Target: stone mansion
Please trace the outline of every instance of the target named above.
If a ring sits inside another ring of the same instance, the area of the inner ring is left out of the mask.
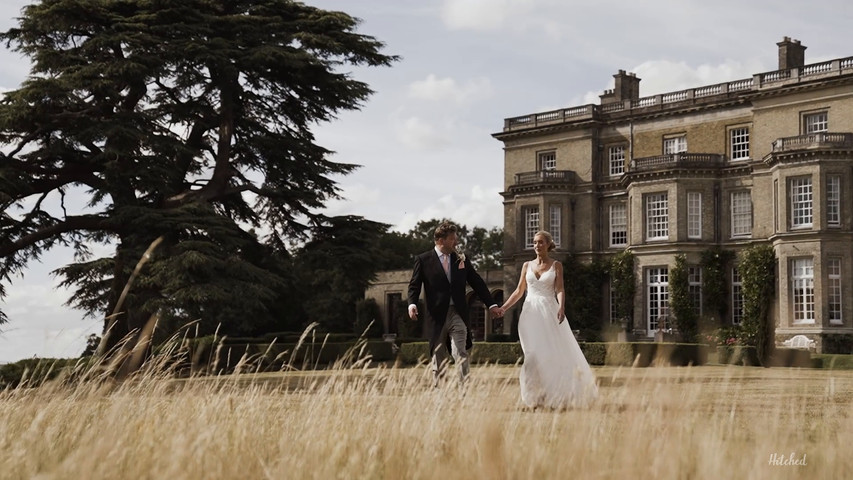
[[[779,69],[727,82],[641,98],[639,77],[621,70],[615,76],[615,88],[601,95],[600,105],[591,104],[505,119],[502,131],[492,135],[504,144],[504,202],[505,212],[504,283],[510,291],[516,283],[523,262],[530,259],[534,232],[541,229],[551,232],[558,244],[556,257],[569,252],[586,262],[628,249],[635,255],[637,286],[631,330],[636,338],[652,337],[668,308],[668,277],[676,254],[686,254],[691,289],[701,299],[702,270],[699,265],[701,252],[716,246],[737,252],[755,243],[772,244],[777,258],[777,284],[773,312],[778,340],[801,334],[816,340],[819,351],[826,335],[853,333],[853,64],[853,57],[805,65],[805,45],[786,37],[778,45]],[[724,322],[738,325],[742,318],[742,299],[736,260],[728,273],[728,315]],[[605,322],[612,321],[604,304]]]
[[[772,315],[779,341],[801,333],[816,341],[819,352],[826,336],[853,333],[853,57],[805,65],[805,45],[786,37],[778,45],[778,70],[718,84],[644,97],[640,97],[640,78],[621,70],[615,76],[614,89],[605,91],[599,105],[590,104],[505,119],[502,131],[492,135],[504,145],[504,252],[502,277],[488,271],[489,287],[498,295],[514,290],[523,262],[531,259],[533,234],[540,229],[550,231],[558,245],[554,256],[559,259],[570,253],[583,262],[606,258],[627,248],[635,256],[636,293],[631,330],[635,339],[652,338],[669,309],[669,271],[679,253],[687,256],[690,286],[701,309],[702,270],[700,263],[701,252],[716,247],[738,252],[753,244],[772,244],[777,258],[777,283]],[[405,297],[408,272],[387,272],[365,293],[382,305],[386,331],[394,331],[390,320],[393,302]],[[502,320],[491,322],[482,305],[472,300],[475,340],[483,340],[487,333],[509,333],[519,305]],[[727,273],[728,311],[723,323],[740,324],[744,310],[736,259]],[[604,324],[612,322],[611,308],[603,304]]]

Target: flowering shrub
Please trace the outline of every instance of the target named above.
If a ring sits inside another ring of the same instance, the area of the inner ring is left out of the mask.
[[[739,339],[740,327],[721,327],[705,335],[704,339],[711,347],[724,346],[737,346],[742,344]]]

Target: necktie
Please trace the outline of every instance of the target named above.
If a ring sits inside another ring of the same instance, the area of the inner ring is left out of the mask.
[[[449,256],[450,255],[442,254],[441,256],[441,262],[446,275],[448,279],[449,281],[450,279]]]

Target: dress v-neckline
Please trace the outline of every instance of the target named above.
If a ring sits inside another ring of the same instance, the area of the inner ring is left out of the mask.
[[[542,275],[543,275],[551,270],[552,269],[555,263],[555,261],[552,261],[551,266],[545,271],[538,275],[537,274],[535,269],[533,269],[533,273],[536,279],[536,280],[540,280]]]

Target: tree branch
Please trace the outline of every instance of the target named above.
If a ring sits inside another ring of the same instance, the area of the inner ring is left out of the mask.
[[[22,237],[17,240],[7,243],[0,244],[0,257],[10,255],[41,241],[45,240],[55,235],[59,235],[76,230],[106,230],[107,223],[107,219],[99,216],[87,215],[82,216],[74,216],[66,217],[65,221],[48,226]]]

